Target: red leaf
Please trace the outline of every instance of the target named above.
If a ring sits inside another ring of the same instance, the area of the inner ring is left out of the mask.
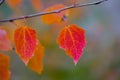
[[[44,53],[44,49],[40,43],[36,46],[38,47],[36,48],[34,56],[30,59],[27,66],[31,69],[39,74],[41,74],[43,69],[43,61]]]
[[[85,30],[84,29],[77,26],[78,25],[71,24],[73,25],[70,25],[64,28],[60,33],[58,39],[58,43],[62,49],[63,48],[66,52],[66,53],[74,59],[74,62],[76,65],[79,59],[82,55],[83,50],[86,44]]]
[[[7,51],[12,49],[12,46],[10,40],[8,39],[6,31],[2,29],[0,29],[0,50],[2,50]]]
[[[1,53],[0,54],[0,80],[9,80],[10,78],[10,73],[9,69],[10,61],[9,57]]]
[[[16,50],[17,55],[18,54],[25,64],[27,64],[30,58],[32,58],[34,56],[34,52],[36,47],[38,44],[38,40],[37,39],[35,30],[33,30],[33,29],[26,26],[23,26],[19,27],[19,28],[15,30],[14,37],[14,42]]]

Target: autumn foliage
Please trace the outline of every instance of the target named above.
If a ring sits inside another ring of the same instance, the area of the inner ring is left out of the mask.
[[[16,53],[19,57],[24,63],[28,68],[35,72],[39,74],[41,74],[43,70],[43,64],[44,52],[44,48],[37,37],[41,35],[37,35],[37,31],[29,26],[25,25],[17,26],[16,27],[14,31],[13,39],[13,43],[10,41],[6,32],[4,29],[0,29],[0,50],[6,51],[10,50],[14,50],[15,48]],[[63,10],[63,11],[56,13],[49,14],[43,15],[41,16],[41,20],[46,24],[48,25],[63,22],[65,21],[65,23],[63,24],[67,25],[62,27],[64,27],[59,33],[57,40],[57,42],[60,47],[61,48],[65,50],[67,55],[69,55],[73,60],[75,65],[77,64],[79,60],[83,53],[83,51],[86,45],[86,37],[85,30],[81,27],[75,24],[68,24],[66,20],[69,14],[69,10]],[[1,53],[0,54],[0,80],[9,80],[10,76],[9,65],[9,57]],[[63,5],[64,4],[55,4],[45,9],[44,12],[50,12],[56,10],[58,10],[67,6]],[[7,4],[12,8],[18,5],[20,5],[20,2],[21,4],[23,0],[7,0]],[[29,0],[31,1],[33,6],[37,9],[40,9],[44,6],[38,5],[43,3],[38,3],[41,1],[37,0]]]
[[[85,30],[83,28],[76,26],[78,25],[73,24],[71,25],[69,25],[64,28],[60,33],[58,39],[58,43],[60,46],[60,48],[63,48],[69,56],[73,58],[75,65],[76,65],[79,59],[82,55],[83,50],[86,44]]]
[[[65,19],[64,18],[68,16],[69,12],[68,10],[64,10],[66,11],[62,11],[59,13],[54,13],[46,15],[41,16],[42,21],[47,24],[52,24],[61,22]],[[48,7],[48,8],[43,11],[45,12],[49,12],[60,9],[66,6],[62,4],[57,4],[55,5],[54,5],[50,7]]]
[[[24,26],[23,26],[19,27],[19,28],[15,30],[14,37],[14,42],[16,50],[16,52],[21,58],[26,65],[31,57],[32,58],[34,55],[35,50],[37,45],[38,45],[38,39],[37,41],[36,31],[30,28],[31,27]]]
[[[15,7],[20,5],[21,4],[23,0],[6,0],[6,1],[9,7],[10,5],[11,8],[15,8]]]
[[[9,57],[5,55],[2,53],[0,53],[0,80],[9,80],[10,78],[10,70],[9,72],[10,61]]]
[[[42,7],[42,2],[39,0],[30,0],[32,5],[35,9],[40,11],[41,10],[43,6]]]
[[[0,50],[2,50],[7,51],[12,49],[12,46],[10,41],[8,37],[8,35],[4,29],[0,29]]]
[[[29,61],[27,66],[31,69],[39,74],[41,74],[43,69],[43,61],[44,53],[44,49],[40,43],[39,43],[36,48],[35,51],[34,55]]]

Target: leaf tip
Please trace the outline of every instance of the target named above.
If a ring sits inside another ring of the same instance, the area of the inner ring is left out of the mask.
[[[78,60],[74,60],[74,65],[76,66],[78,62]]]
[[[28,64],[29,60],[22,60],[26,66]]]

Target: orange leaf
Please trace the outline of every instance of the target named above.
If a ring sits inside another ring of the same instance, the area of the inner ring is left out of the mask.
[[[35,54],[34,55],[29,61],[27,66],[31,69],[39,74],[41,74],[43,69],[43,61],[44,53],[44,49],[40,43],[39,43],[36,48],[35,50]]]
[[[34,8],[39,11],[41,10],[43,6],[42,7],[42,3],[41,0],[31,0],[31,3]]]
[[[21,4],[23,0],[6,0],[7,4],[12,8],[13,8],[20,5]]]
[[[10,78],[10,73],[9,69],[10,61],[9,57],[1,53],[0,54],[0,80],[9,80]]]
[[[17,55],[18,54],[25,64],[27,64],[30,58],[32,58],[34,56],[34,52],[36,47],[38,44],[37,36],[36,35],[36,31],[31,28],[30,28],[26,26],[22,26],[20,27],[15,30],[14,37],[14,42],[16,50]]]
[[[75,65],[76,65],[79,59],[82,55],[83,50],[86,44],[85,30],[84,29],[77,26],[77,25],[71,24],[73,25],[70,25],[64,28],[60,33],[58,39],[58,43],[60,46],[62,48],[66,51],[68,55],[72,57],[74,60]]]
[[[2,29],[0,29],[0,50],[9,51],[7,50],[12,50],[12,46],[10,40],[8,38],[6,31]]]
[[[47,24],[52,24],[60,22],[64,19],[65,16],[68,16],[68,10],[64,10],[66,11],[60,11],[62,12],[58,13],[49,14],[41,16],[42,21]],[[57,4],[55,5],[54,5],[50,7],[49,7],[43,11],[48,12],[60,9],[66,6],[62,4]]]

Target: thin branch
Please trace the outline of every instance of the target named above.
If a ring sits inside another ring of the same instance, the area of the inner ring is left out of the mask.
[[[98,1],[90,3],[80,4],[76,4],[69,6],[56,10],[49,12],[42,12],[34,14],[23,16],[22,16],[15,18],[8,19],[0,20],[0,22],[12,22],[12,21],[21,19],[30,18],[34,17],[39,16],[50,14],[55,13],[60,13],[62,11],[73,8],[82,7],[86,6],[97,5],[102,3],[106,1],[109,1],[107,0],[102,0]]]
[[[5,0],[0,0],[0,5],[2,5],[3,4]]]

